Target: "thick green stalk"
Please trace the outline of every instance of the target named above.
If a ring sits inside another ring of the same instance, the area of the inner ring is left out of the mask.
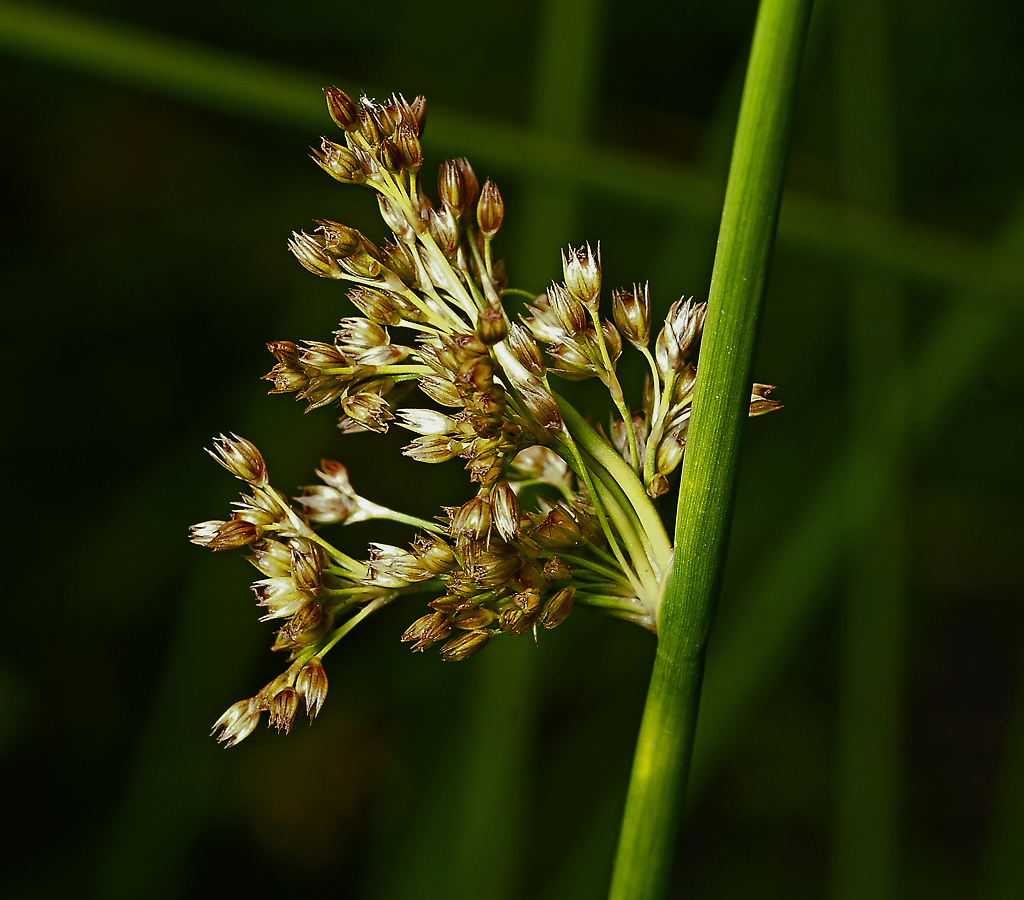
[[[749,403],[754,344],[776,225],[798,73],[811,9],[811,0],[763,0],[760,6],[742,100],[716,255],[676,520],[674,565],[659,612],[659,641],[636,752],[611,889],[612,900],[660,897],[668,884],[693,743],[707,641],[726,548],[736,473],[740,431]]]

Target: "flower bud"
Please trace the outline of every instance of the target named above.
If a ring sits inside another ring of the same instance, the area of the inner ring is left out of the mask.
[[[323,244],[323,240],[303,232],[294,232],[288,244],[288,250],[293,254],[303,267],[314,274],[323,277],[336,279],[344,277],[344,271],[340,266],[336,258],[326,251]]]
[[[460,661],[465,659],[477,652],[485,646],[493,636],[493,632],[486,629],[464,632],[451,640],[442,647],[440,653],[443,661]]]
[[[531,374],[539,379],[546,373],[546,367],[538,345],[526,328],[514,322],[509,329],[508,342],[512,353],[518,362]]]
[[[544,575],[553,580],[566,580],[571,578],[572,571],[570,566],[560,557],[555,556],[548,559],[543,568]]]
[[[459,455],[460,444],[452,440],[450,436],[445,434],[438,434],[434,435],[424,435],[415,439],[403,448],[402,453],[413,460],[429,464],[437,464],[447,462]]]
[[[452,626],[449,616],[442,612],[436,611],[417,619],[403,634],[399,640],[406,643],[413,643],[412,651],[420,652],[446,638],[451,634]]]
[[[518,607],[513,605],[506,608],[501,614],[499,621],[499,627],[502,631],[522,636],[531,628],[533,618]]]
[[[773,400],[767,399],[767,395],[774,389],[774,386],[765,384],[755,383],[752,388],[752,391],[749,410],[749,416],[753,417],[765,414],[783,407],[783,403]]]
[[[366,174],[363,162],[351,149],[333,142],[324,137],[319,150],[311,147],[311,158],[325,171],[341,183],[360,184],[366,180]]]
[[[543,549],[558,550],[566,550],[583,545],[587,541],[576,520],[562,507],[555,507],[549,513],[544,522],[533,531],[532,537]]]
[[[422,147],[418,136],[413,126],[404,122],[396,129],[393,139],[401,154],[402,166],[412,172],[418,172],[422,165]]]
[[[458,564],[455,555],[451,547],[444,540],[432,535],[425,537],[421,536],[416,543],[416,553],[423,568],[432,574],[436,575],[450,572]]]
[[[293,688],[285,688],[274,695],[270,702],[270,718],[269,725],[276,728],[280,732],[289,733],[298,710],[299,696]]]
[[[520,510],[516,494],[508,481],[502,480],[497,483],[492,490],[490,497],[491,506],[494,524],[502,538],[507,541],[513,540],[520,531]]]
[[[564,334],[570,336],[575,336],[585,331],[590,323],[583,305],[571,294],[565,288],[553,283],[547,292],[547,300],[552,314]]]
[[[399,147],[389,138],[383,138],[375,147],[375,154],[382,168],[386,171],[393,174],[401,171],[403,164],[403,154]]]
[[[257,448],[251,442],[234,434],[229,437],[222,434],[216,439],[217,443],[213,450],[206,450],[213,458],[236,477],[258,487],[264,487],[268,484],[265,463]]]
[[[483,539],[489,532],[492,521],[491,510],[487,501],[480,497],[476,497],[466,503],[456,511],[453,517],[451,529],[459,540],[475,541]]]
[[[229,707],[213,726],[211,736],[220,730],[217,741],[231,747],[237,744],[251,733],[259,722],[259,710],[251,700],[242,700]]]
[[[398,425],[420,435],[436,435],[447,434],[456,430],[457,424],[455,419],[436,410],[413,408],[406,408],[398,410]]]
[[[409,105],[410,111],[416,126],[417,135],[421,137],[425,126],[426,110],[426,100],[424,96],[418,95]]]
[[[387,133],[381,128],[382,123],[376,115],[376,104],[365,96],[360,98],[357,115],[359,129],[369,145],[375,145]]]
[[[561,589],[546,602],[537,622],[546,629],[551,629],[564,622],[572,610],[575,594],[575,588],[570,586]]]
[[[348,295],[349,299],[366,318],[378,324],[388,326],[397,326],[401,319],[390,297],[380,291],[360,286],[351,290]]]
[[[495,183],[488,178],[482,189],[477,207],[477,219],[480,231],[485,238],[490,239],[495,235],[502,225],[504,213],[503,201]]]
[[[359,250],[363,239],[361,234],[358,230],[330,220],[319,220],[315,220],[318,225],[317,231],[323,233],[323,246],[325,251],[337,258],[344,258]]]
[[[445,160],[439,169],[438,188],[440,198],[445,207],[449,208],[456,216],[462,212],[468,189],[465,181],[463,169],[456,160]]]
[[[595,254],[588,243],[585,247],[577,250],[569,249],[569,257],[562,257],[566,288],[579,302],[596,314],[599,305],[601,286],[600,244]]]
[[[296,588],[300,591],[314,597],[322,595],[324,591],[322,579],[322,569],[318,552],[311,546],[302,549],[292,548],[292,573]]]
[[[262,536],[262,529],[259,525],[242,519],[233,519],[228,521],[207,521],[191,526],[190,541],[215,551],[233,549],[252,544]]]
[[[481,341],[488,346],[496,345],[505,339],[508,335],[508,323],[503,309],[499,306],[492,306],[483,310],[479,315],[476,332]]]
[[[338,126],[347,131],[354,131],[358,125],[356,106],[345,92],[336,87],[323,88],[330,116]]]
[[[613,318],[620,332],[637,348],[646,347],[649,341],[650,331],[650,308],[648,287],[646,283],[642,289],[635,284],[632,291],[613,291]]]
[[[459,236],[458,222],[452,210],[448,205],[443,205],[440,210],[432,210],[429,215],[429,226],[431,233],[444,253],[449,256],[454,253],[458,246]]]
[[[328,680],[323,666],[319,658],[314,656],[300,670],[295,681],[295,689],[299,696],[304,699],[306,711],[311,720],[315,718],[323,705],[328,689]]]
[[[651,479],[646,488],[647,495],[655,499],[667,493],[670,488],[670,484],[667,478],[664,474],[658,473]]]
[[[457,628],[464,630],[476,630],[484,628],[488,626],[498,618],[497,614],[485,607],[478,607],[457,615],[453,621],[453,625]]]
[[[386,400],[378,394],[366,392],[359,392],[342,398],[341,405],[347,417],[363,428],[380,433],[385,433],[387,429],[387,421],[394,418]]]

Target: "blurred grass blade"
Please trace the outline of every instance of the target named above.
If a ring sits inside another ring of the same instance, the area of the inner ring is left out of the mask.
[[[880,416],[878,398],[901,369],[904,297],[895,275],[863,268],[850,271],[848,330],[851,428],[864,441],[864,471],[850,473],[853,480],[875,480],[881,488],[866,493],[876,503],[854,513],[847,531],[840,639],[835,807],[831,893],[835,900],[885,899],[899,897],[897,859],[900,827],[903,688],[904,543],[906,490],[905,437],[897,422]],[[887,26],[884,0],[865,0],[835,6],[837,107],[840,138],[840,177],[850,216],[896,214],[898,176],[890,100],[892,88],[886,45]]]
[[[318,88],[336,81],[349,91],[358,88],[331,75],[306,73],[59,7],[0,0],[0,46],[13,53],[92,73],[145,90],[263,122],[319,132],[324,128]],[[674,212],[696,222],[713,223],[721,207],[721,181],[704,174],[631,153],[589,147],[585,150],[563,139],[431,105],[428,141],[439,152],[470,156],[474,161],[580,188]],[[828,259],[865,263],[931,281],[961,287],[985,286],[989,302],[1021,306],[1024,301],[1024,259],[993,273],[985,265],[985,249],[969,241],[929,229],[908,226],[883,216],[849,221],[834,204],[789,191],[778,225],[779,243]],[[383,87],[363,86],[370,94],[388,93]]]
[[[635,755],[610,895],[615,900],[662,897],[668,886],[693,743],[704,665],[704,656],[726,551],[737,467],[740,430],[748,409],[754,348],[779,208],[798,77],[811,8],[810,0],[761,0],[736,132],[698,366],[699,370],[681,478],[674,542],[674,566],[665,586],[658,622],[657,651]]]

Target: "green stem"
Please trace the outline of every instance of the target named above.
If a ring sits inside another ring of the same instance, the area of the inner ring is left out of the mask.
[[[761,0],[738,123],[717,248],[677,512],[674,562],[659,612],[658,647],[635,756],[610,893],[612,900],[643,900],[663,896],[667,887],[693,744],[704,666],[704,657],[725,554],[736,473],[740,430],[747,411],[755,337],[775,232],[797,80],[811,8],[811,0]]]
[[[660,518],[637,475],[611,445],[606,442],[566,400],[557,394],[553,393],[565,424],[574,439],[600,467],[606,470],[619,486],[642,525],[642,529],[651,543],[655,557],[652,561],[657,569],[664,573],[672,556],[672,547]]]

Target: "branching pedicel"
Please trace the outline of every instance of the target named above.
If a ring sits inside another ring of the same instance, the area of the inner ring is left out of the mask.
[[[651,350],[647,286],[612,292],[612,322],[601,318],[601,257],[588,246],[563,255],[564,282],[533,298],[522,324],[510,322],[502,303],[506,273],[491,251],[505,211],[498,189],[489,179],[482,188],[466,159],[449,160],[440,167],[438,207],[423,193],[420,176],[425,99],[354,102],[336,87],[324,90],[331,116],[344,133],[344,145],[324,139],[312,158],[340,183],[370,185],[395,239],[380,249],[355,229],[323,219],[314,233],[295,233],[288,247],[303,266],[319,276],[350,282],[349,298],[362,315],[343,318],[332,343],[276,341],[268,347],[278,362],[267,376],[275,393],[295,392],[312,409],[332,404],[342,407],[341,430],[385,432],[392,422],[417,435],[403,452],[417,461],[434,464],[460,457],[479,488],[476,496],[429,522],[378,505],[356,494],[341,463],[323,460],[318,484],[292,502],[269,484],[261,453],[244,438],[221,436],[211,455],[252,489],[237,502],[230,521],[206,521],[192,527],[192,542],[217,550],[247,546],[262,577],[253,586],[266,620],[283,620],[273,648],[290,656],[288,669],[253,697],[230,706],[213,729],[231,747],[251,733],[264,710],[278,730],[289,730],[301,705],[315,718],[328,690],[321,658],[359,621],[404,593],[428,593],[430,612],[413,622],[400,639],[419,652],[437,644],[444,660],[464,660],[499,634],[522,635],[556,627],[581,602],[656,631],[663,579],[671,563],[672,545],[651,499],[665,493],[684,452],[705,305],[681,300],[673,304]],[[409,550],[372,543],[366,563],[346,556],[317,534],[313,525],[390,518],[421,530]],[[591,425],[549,385],[551,374],[571,380],[599,377],[618,412],[607,432]],[[639,410],[631,411],[615,372],[625,338],[649,365]],[[781,404],[766,399],[770,386],[754,385],[749,414],[767,413]],[[530,510],[519,506],[524,487],[542,487]],[[410,345],[393,344],[388,328],[404,328]],[[445,412],[425,407],[414,387]]]

